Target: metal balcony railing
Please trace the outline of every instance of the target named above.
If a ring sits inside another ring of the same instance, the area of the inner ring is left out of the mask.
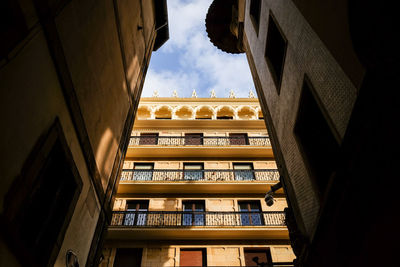
[[[129,146],[153,145],[162,146],[240,146],[244,145],[253,146],[271,146],[269,137],[264,137],[260,136],[254,137],[220,136],[204,136],[200,137],[176,136],[131,136]]]
[[[279,174],[278,170],[274,169],[239,170],[227,169],[218,169],[196,170],[159,169],[153,170],[127,169],[123,169],[121,176],[121,181],[249,181],[253,180],[258,181],[279,181]]]
[[[285,215],[283,211],[246,212],[228,212],[196,211],[197,212],[188,211],[114,211],[111,224],[112,226],[157,228],[172,227],[177,227],[181,228],[190,227],[208,227],[227,226],[231,227],[266,226],[285,226]]]

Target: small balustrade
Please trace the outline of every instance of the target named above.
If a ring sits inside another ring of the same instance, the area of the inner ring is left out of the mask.
[[[251,180],[260,181],[279,181],[279,174],[278,170],[274,169],[239,170],[227,169],[217,169],[195,170],[158,169],[154,170],[130,169],[123,169],[121,176],[121,181],[217,181],[253,181]]]
[[[283,211],[246,212],[233,212],[191,211],[114,211],[111,224],[113,226],[136,227],[147,227],[151,228],[168,227],[217,227],[226,226],[230,227],[279,226],[285,226],[285,215]]]
[[[271,146],[269,137],[263,136],[240,137],[234,136],[203,136],[199,137],[177,136],[131,136],[129,146],[140,146],[144,145],[163,146],[247,146]]]

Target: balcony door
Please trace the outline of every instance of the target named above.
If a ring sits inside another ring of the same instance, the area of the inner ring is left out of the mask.
[[[185,134],[185,145],[203,145],[203,134],[201,133],[192,133],[188,134]]]
[[[142,133],[140,134],[139,145],[157,145],[158,143],[158,133]]]
[[[204,179],[204,164],[202,163],[184,163],[184,180],[200,180]]]
[[[201,201],[184,201],[182,202],[183,206],[183,213],[182,224],[186,226],[200,226],[205,225],[205,213],[204,215],[205,207],[205,202],[200,200]]]
[[[241,215],[240,213],[241,221],[241,225],[246,226],[257,226],[264,225],[262,216],[261,215],[261,208],[260,201],[240,201],[238,202]]]
[[[152,180],[153,175],[154,163],[134,163],[133,180],[140,181],[145,181]]]
[[[241,180],[254,180],[255,178],[253,170],[253,164],[251,163],[233,163],[233,164],[235,179],[236,180],[240,181]]]
[[[149,201],[147,200],[130,200],[128,201],[127,202],[127,210],[126,208],[127,213],[125,214],[124,225],[133,226],[142,226],[146,225],[147,214]]]
[[[269,248],[244,248],[245,264],[246,267],[250,267],[255,266],[253,267],[262,266],[271,266],[268,264],[272,264],[272,259],[271,254]]]
[[[247,145],[249,144],[248,137],[246,133],[230,133],[229,135],[230,145]]]
[[[139,267],[141,266],[143,250],[142,248],[117,248],[114,262],[113,267]]]

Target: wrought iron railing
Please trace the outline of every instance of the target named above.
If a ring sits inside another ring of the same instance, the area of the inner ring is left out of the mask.
[[[244,145],[255,146],[271,146],[269,137],[263,136],[240,137],[236,136],[203,136],[199,137],[177,136],[131,136],[129,146],[153,145],[162,146],[240,146]]]
[[[121,176],[121,181],[248,181],[252,180],[261,181],[279,181],[279,174],[278,170],[274,169],[239,170],[227,169],[217,169],[195,170],[160,169],[151,170],[131,169],[123,169]]]
[[[285,226],[285,215],[283,211],[246,212],[226,212],[198,211],[194,212],[190,211],[114,211],[111,224],[112,226],[131,227],[148,227],[152,228],[175,227],[218,227],[227,226],[231,227],[264,226]]]

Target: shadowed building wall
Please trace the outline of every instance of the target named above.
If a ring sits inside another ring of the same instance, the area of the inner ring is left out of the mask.
[[[397,67],[398,55],[389,51],[395,51],[398,42],[393,39],[395,15],[392,7],[369,4],[362,1],[307,1],[231,0],[229,8],[226,1],[214,0],[207,13],[206,26],[211,42],[222,50],[231,53],[246,53],[269,133],[291,212],[287,215],[292,244],[300,266],[358,266],[393,265],[395,261],[395,249],[399,234],[396,226],[399,222],[399,216],[390,211],[390,206],[398,203],[393,177],[397,176],[395,166],[398,156],[394,144],[398,144],[399,129],[396,125],[399,104],[396,90],[381,88],[395,88],[398,83]],[[369,182],[378,179],[383,186],[385,198],[392,205],[382,205],[366,196],[377,190],[376,184]],[[389,238],[379,235],[379,229],[388,229],[393,235]],[[385,243],[389,249],[375,247],[376,243]],[[378,255],[393,255],[383,258]],[[374,164],[368,164],[373,159]]]
[[[1,217],[0,266],[65,266],[66,260],[79,261],[80,266],[96,266],[105,230],[111,218],[111,206],[134,118],[151,54],[168,39],[168,31],[166,1],[119,1],[54,1],[28,0],[24,1],[2,1],[1,5],[0,88],[0,109],[2,129],[0,136],[1,157],[0,170],[0,211]]]

